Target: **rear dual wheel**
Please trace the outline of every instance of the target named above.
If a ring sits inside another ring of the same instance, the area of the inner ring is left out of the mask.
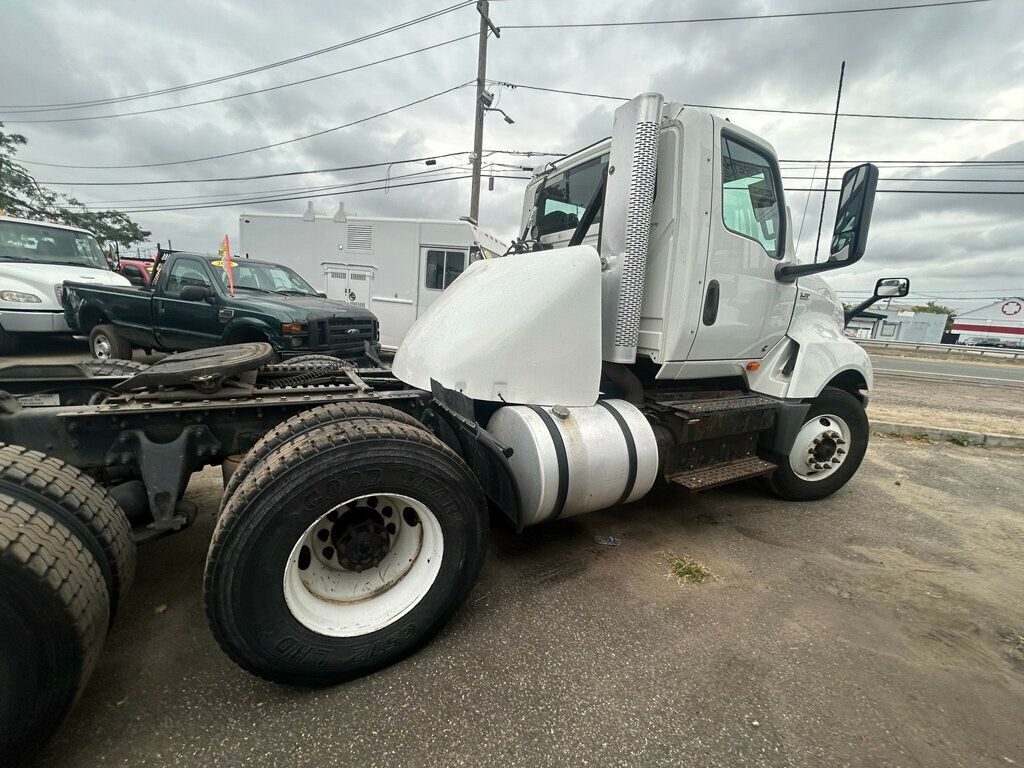
[[[243,477],[219,519],[207,561],[205,583],[207,615],[218,642],[237,663],[255,674],[278,682],[307,685],[333,684],[379,669],[407,656],[428,640],[450,617],[474,585],[483,559],[487,529],[486,505],[478,483],[463,461],[449,448],[423,429],[387,419],[366,418],[323,425],[280,443]]]
[[[0,492],[0,682],[0,751],[4,765],[17,766],[41,745],[67,714],[84,687],[100,653],[109,622],[110,604],[104,573],[86,542],[72,529],[27,503]]]

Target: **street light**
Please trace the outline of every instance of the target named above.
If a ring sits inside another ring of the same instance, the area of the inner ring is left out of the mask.
[[[515,121],[509,116],[500,108],[484,107],[484,111],[493,111],[501,113],[504,117],[504,121],[508,124],[514,124]]]

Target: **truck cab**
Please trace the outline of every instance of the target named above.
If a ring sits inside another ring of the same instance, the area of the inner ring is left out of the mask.
[[[779,494],[794,499],[820,498],[841,488],[859,466],[869,436],[865,408],[873,374],[867,353],[844,336],[843,305],[818,273],[852,264],[864,254],[878,172],[870,163],[846,172],[830,250],[822,263],[798,265],[776,152],[767,141],[709,112],[665,101],[661,94],[642,94],[616,110],[611,137],[535,170],[524,199],[517,255],[472,266],[412,329],[395,359],[394,372],[408,384],[456,391],[474,401],[474,415],[513,450],[510,465],[527,487],[550,470],[516,465],[515,450],[539,457],[547,422],[539,413],[554,408],[570,416],[552,421],[556,431],[581,429],[591,441],[615,423],[587,427],[585,413],[613,404],[628,425],[632,416],[641,431],[624,440],[622,474],[635,478],[623,499],[633,497],[639,443],[651,446],[648,464],[666,479],[695,490],[762,475]],[[544,505],[539,502],[526,524],[545,518]],[[484,313],[491,319],[486,328],[470,322]],[[512,413],[520,403],[539,417]],[[573,511],[598,508],[580,501]]]
[[[62,302],[62,286],[65,280],[107,286],[128,286],[130,281],[111,271],[94,235],[83,229],[49,222],[43,222],[0,215],[0,354],[12,354],[26,341],[44,334],[71,334],[73,330],[66,324]]]

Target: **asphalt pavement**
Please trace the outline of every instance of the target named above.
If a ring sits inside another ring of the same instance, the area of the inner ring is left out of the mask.
[[[1024,453],[875,438],[860,471],[846,489],[819,503],[795,504],[772,499],[755,481],[694,496],[671,486],[625,507],[515,532],[494,529],[481,580],[450,624],[433,642],[405,662],[345,685],[313,691],[263,682],[238,668],[220,651],[205,623],[202,599],[202,568],[222,486],[218,470],[195,475],[186,496],[200,505],[200,517],[189,530],[141,546],[138,574],[90,683],[69,721],[37,757],[34,767],[83,768],[101,766],[364,766],[777,766],[879,766],[993,768],[1024,764],[1024,519]],[[704,562],[714,577],[702,584],[681,584],[669,572],[672,554]],[[615,548],[594,540],[611,534],[622,542]]]
[[[1007,386],[1024,386],[1024,365],[1014,364],[989,364],[952,358],[947,360],[904,357],[898,357],[890,355],[872,355],[871,359],[875,374],[881,376],[898,376],[945,381],[961,381],[967,383],[992,384]]]

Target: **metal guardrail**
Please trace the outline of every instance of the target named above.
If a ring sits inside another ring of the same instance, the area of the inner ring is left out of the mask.
[[[1020,351],[959,345],[897,342],[874,340],[852,339],[867,350],[880,349],[891,349],[898,352],[922,352],[937,356],[950,357],[979,358],[1018,361],[1024,361],[1024,350]]]

